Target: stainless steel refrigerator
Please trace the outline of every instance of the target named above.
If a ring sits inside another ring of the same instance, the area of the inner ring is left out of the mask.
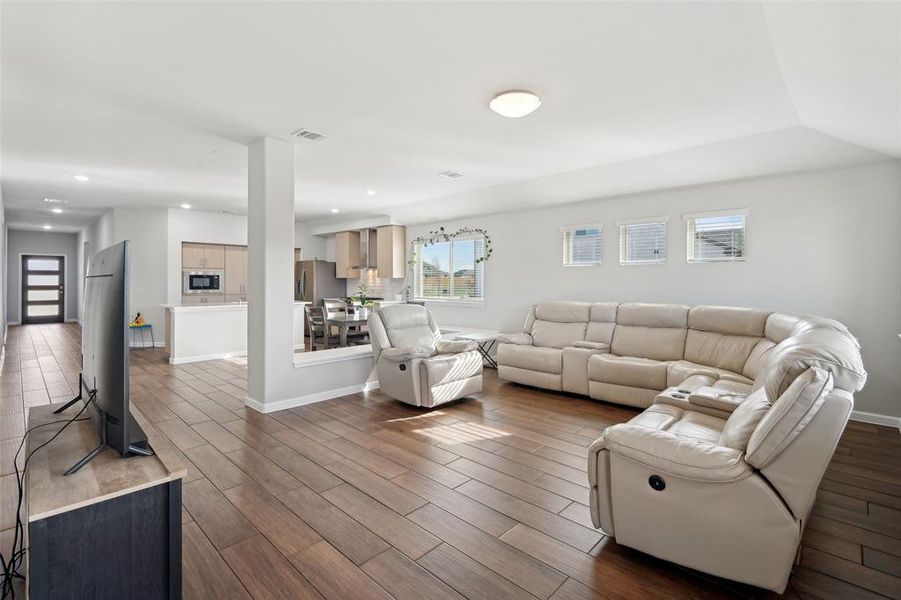
[[[340,279],[336,277],[336,263],[320,260],[303,260],[295,262],[295,285],[294,289],[295,301],[309,301],[315,306],[320,306],[323,298],[342,298],[347,297],[346,279]]]

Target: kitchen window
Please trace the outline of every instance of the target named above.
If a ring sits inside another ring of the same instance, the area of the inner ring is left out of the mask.
[[[603,252],[603,229],[600,224],[565,225],[561,229],[563,241],[563,266],[596,266],[602,264]]]
[[[623,221],[618,223],[619,229],[620,257],[620,265],[633,265],[658,264],[666,261],[666,232],[667,218],[659,218]]]
[[[484,301],[484,261],[479,260],[484,256],[485,246],[484,238],[480,237],[456,238],[450,241],[426,245],[418,244],[413,246],[414,257],[414,296],[416,300],[435,301],[479,302]]]
[[[744,261],[746,252],[746,226],[747,210],[732,210],[685,215],[687,239],[687,259],[689,263],[708,262],[727,262]]]

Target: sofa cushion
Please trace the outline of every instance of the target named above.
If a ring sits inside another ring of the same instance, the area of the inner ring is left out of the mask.
[[[534,315],[536,320],[550,321],[560,323],[587,323],[589,320],[591,304],[586,302],[563,301],[541,303],[536,305]]]
[[[589,380],[654,390],[663,390],[666,386],[666,363],[644,358],[627,356],[618,356],[607,354],[596,354],[589,359]]]
[[[560,374],[562,370],[562,349],[506,344],[501,344],[498,348],[497,361],[502,365],[522,369],[539,371],[547,373]]]
[[[750,437],[747,448],[747,461],[755,467],[761,469],[791,443],[814,417],[833,388],[833,378],[831,372],[812,366],[796,378],[792,383],[778,398],[766,414]],[[764,393],[759,387],[754,393]]]
[[[743,400],[726,421],[719,439],[719,444],[743,451],[746,450],[752,434],[771,406],[763,388],[758,388]]]
[[[429,311],[420,306],[409,304],[399,304],[382,308],[378,311],[383,323],[392,347],[398,348],[415,347],[434,347],[439,337],[431,325]]]
[[[428,377],[422,380],[430,386],[434,386],[464,379],[480,374],[482,370],[482,357],[478,351],[469,351],[456,354],[444,354],[425,359],[420,363],[423,374]]]
[[[771,352],[775,347],[777,343],[767,338],[761,338],[751,351],[742,370],[742,374],[752,379],[756,378],[765,366],[769,358]]]
[[[737,373],[741,373],[751,352],[761,338],[689,329],[686,336],[684,351],[684,359],[693,362],[727,370]]]
[[[612,353],[624,356],[632,356],[660,360],[678,360],[683,357],[686,329],[617,325],[614,332],[611,347]]]
[[[721,418],[700,412],[689,410],[685,410],[680,419],[669,427],[667,431],[680,436],[690,437],[714,443],[717,443],[725,424],[725,420]]]
[[[588,341],[610,344],[616,324],[617,303],[595,303],[591,305],[590,314],[590,318],[584,338]]]
[[[531,335],[535,346],[561,349],[570,345],[575,341],[581,341],[584,339],[587,322],[567,323],[555,322],[536,319],[532,327]]]
[[[684,305],[668,304],[624,303],[619,306],[617,313],[617,325],[686,329],[689,306]]]
[[[688,329],[731,335],[755,337],[759,338],[764,336],[765,326],[771,312],[761,310],[737,307],[711,306],[702,305],[693,307],[689,310],[688,321]]]

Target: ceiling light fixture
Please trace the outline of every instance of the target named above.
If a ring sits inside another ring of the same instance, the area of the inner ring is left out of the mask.
[[[85,182],[90,181],[90,177],[87,176],[82,174],[75,174],[77,175],[73,175],[73,179],[80,182]]]
[[[491,110],[502,116],[509,118],[518,118],[523,117],[537,110],[541,105],[541,99],[535,94],[531,92],[523,90],[513,90],[499,93],[490,101],[489,106]]]
[[[371,189],[369,189],[365,192],[367,196],[374,196],[376,195],[376,191]]]
[[[331,208],[330,211],[331,213],[336,214],[340,212],[341,211],[337,208]]]
[[[44,198],[44,202],[52,204],[66,204],[69,202],[66,200],[50,198]]]
[[[184,203],[179,206],[184,209],[191,209],[192,206],[191,205],[187,203]]]
[[[56,214],[61,214],[63,211],[63,209],[55,207],[56,208],[52,208],[51,211]]]
[[[46,225],[43,225],[43,229],[46,230],[51,230],[52,228],[52,226],[48,224],[44,224]]]

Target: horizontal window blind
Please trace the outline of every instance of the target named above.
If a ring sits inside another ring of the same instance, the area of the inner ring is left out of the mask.
[[[666,221],[648,221],[621,224],[619,228],[620,232],[620,263],[624,265],[647,264],[661,263],[666,261]]]
[[[484,238],[457,239],[452,241],[433,244],[427,246],[417,245],[412,248],[415,254],[414,269],[414,295],[416,299],[427,300],[480,301],[484,299],[484,263],[478,260],[484,256],[485,245]]]
[[[686,218],[687,228],[687,260],[691,262],[742,261],[745,256],[745,214],[724,214],[722,215],[702,216]]]
[[[563,240],[563,266],[586,266],[601,265],[603,257],[603,230],[600,224],[574,225],[561,228]]]

